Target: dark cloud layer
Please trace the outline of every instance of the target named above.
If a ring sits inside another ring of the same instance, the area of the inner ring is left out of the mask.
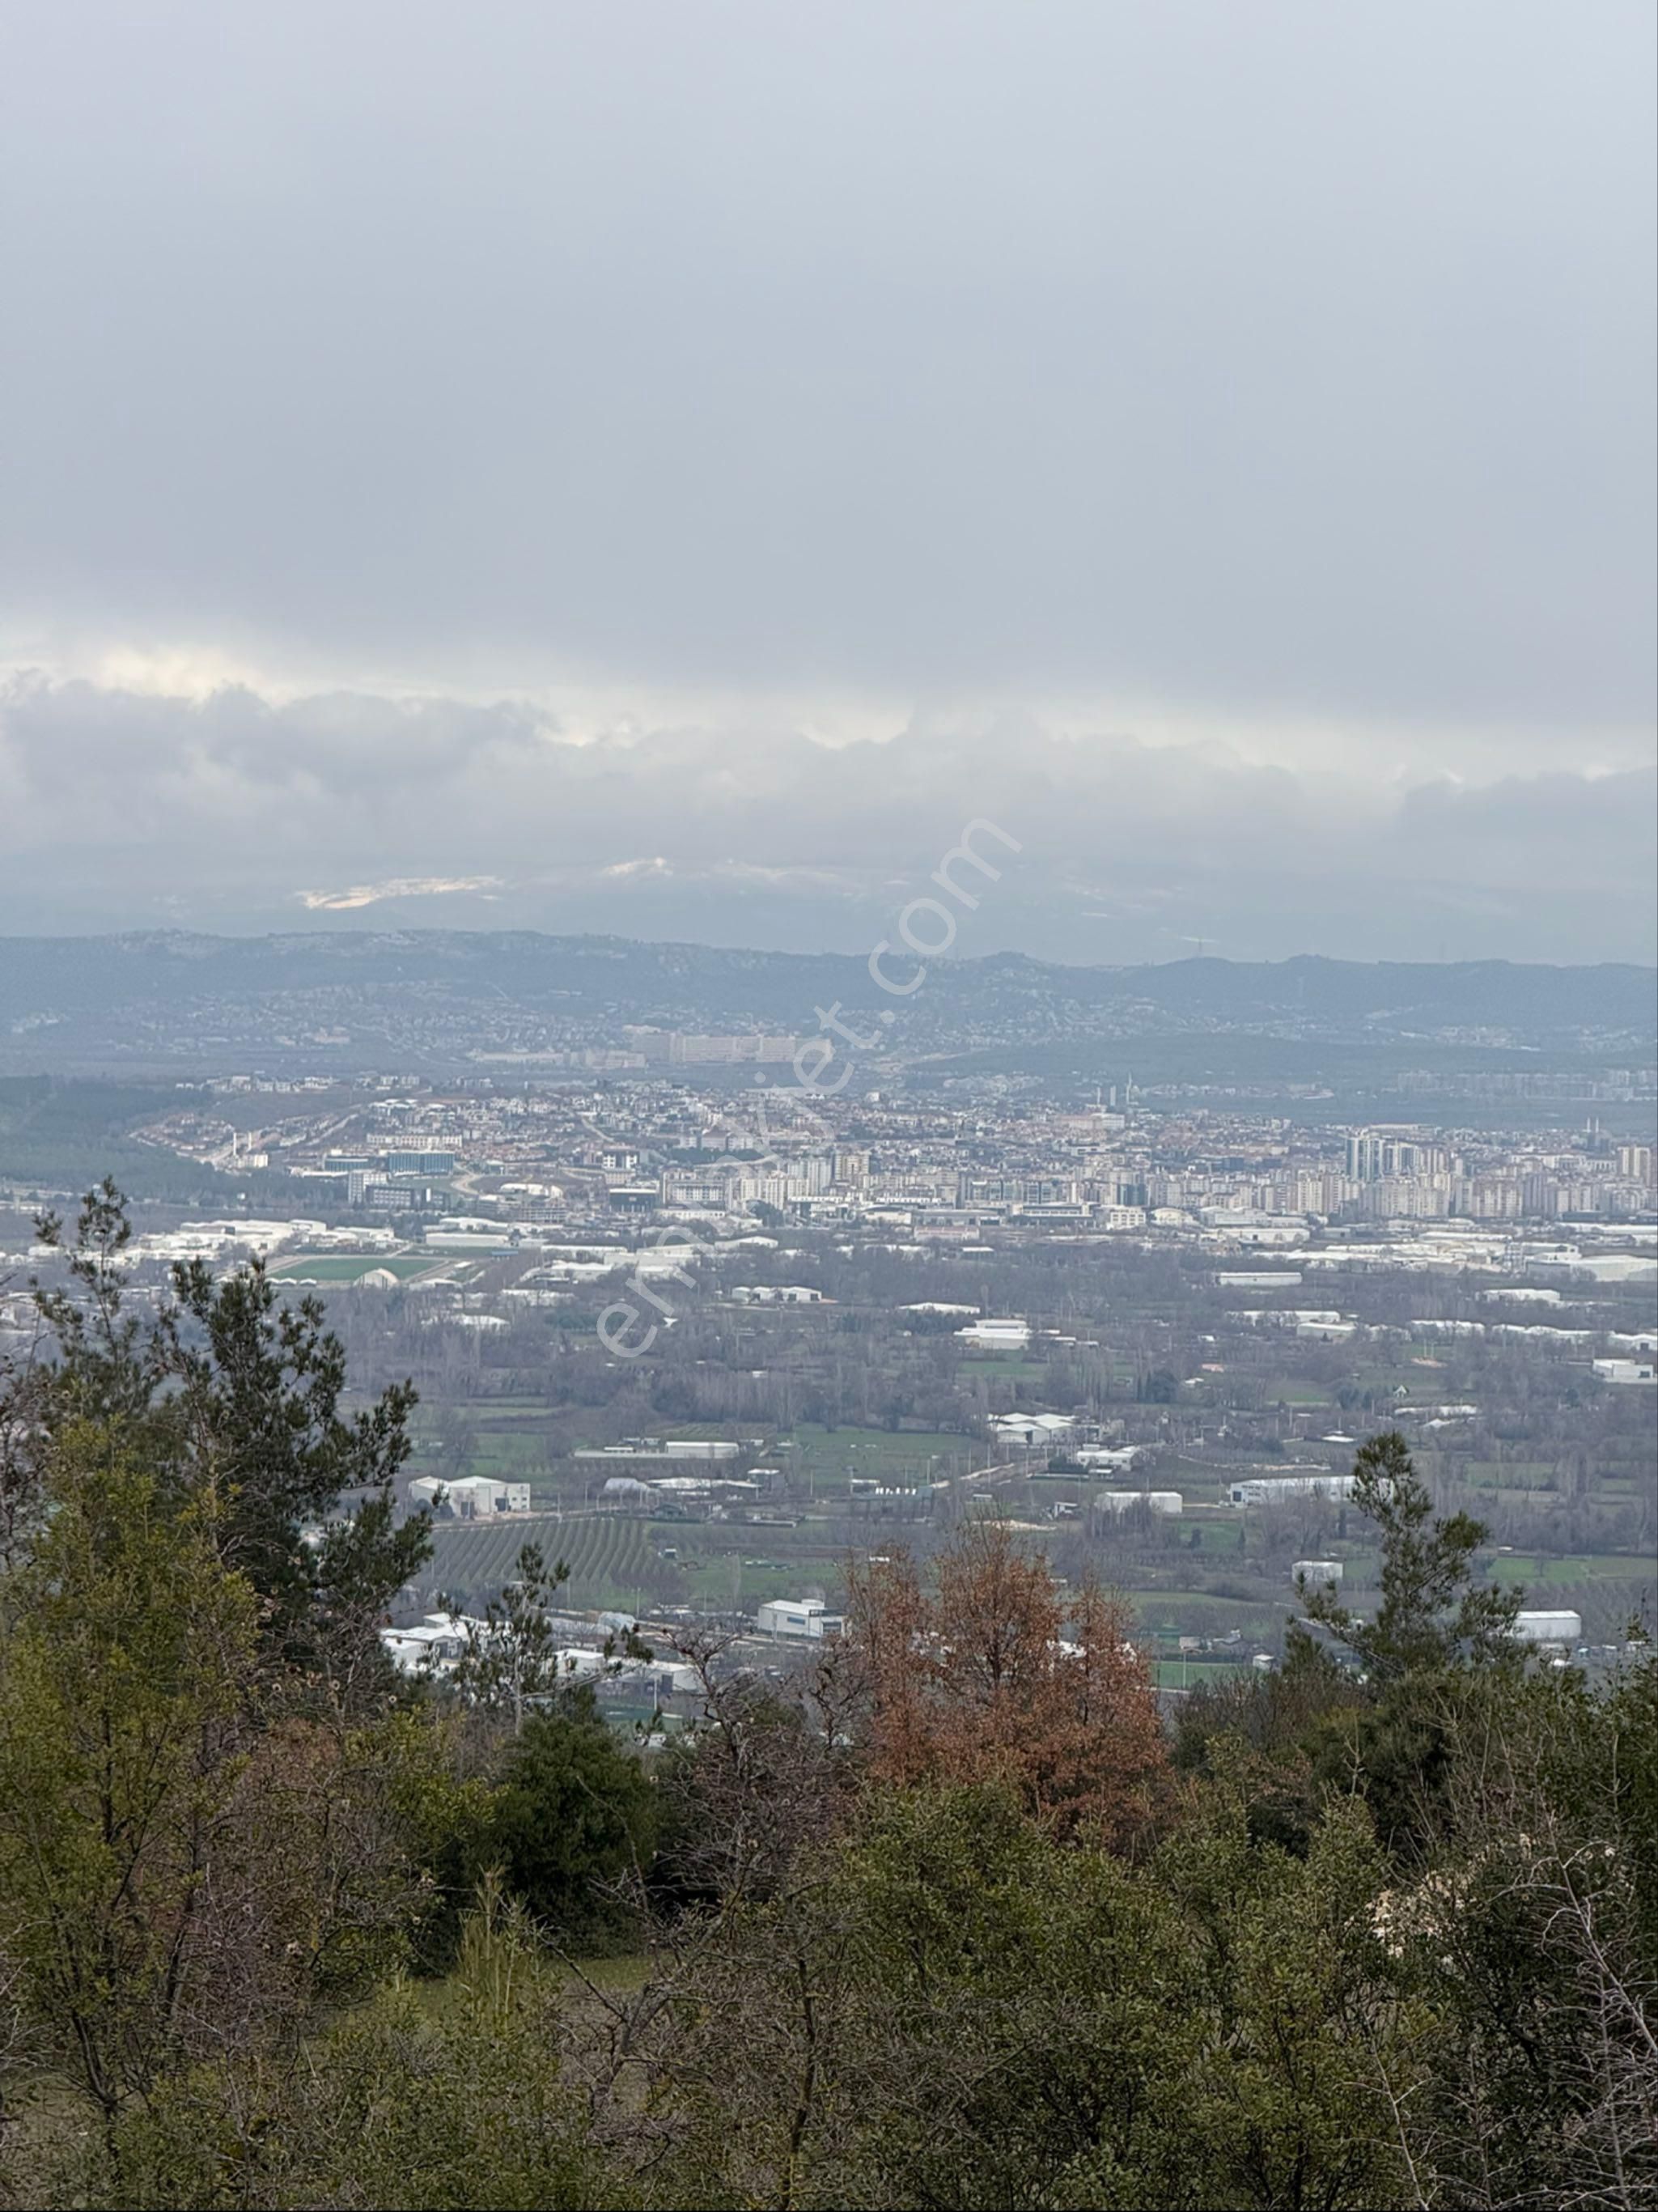
[[[0,931],[185,923],[210,928],[446,920],[859,950],[916,893],[969,821],[988,821],[1020,848],[976,841],[1005,871],[962,928],[963,951],[1014,945],[1072,960],[1159,957],[1193,948],[1272,957],[1309,948],[1350,957],[1652,957],[1655,788],[1649,771],[1515,775],[1478,786],[1256,765],[1213,745],[1151,745],[1111,735],[1059,736],[1028,718],[952,732],[933,726],[834,749],[784,732],[764,747],[706,726],[577,735],[532,707],[331,694],[276,703],[239,688],[193,702],[33,678],[0,696]]]

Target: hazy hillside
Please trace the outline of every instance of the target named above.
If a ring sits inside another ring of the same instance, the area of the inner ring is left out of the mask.
[[[492,1040],[507,1016],[528,1021],[522,1048],[607,1036],[617,1042],[626,1024],[695,1030],[765,1026],[801,1035],[815,1026],[815,1007],[883,1006],[862,960],[529,933],[321,933],[238,939],[163,933],[105,937],[0,939],[0,1048],[18,1068],[174,1057],[187,1041],[203,1048],[257,1035],[268,1049],[318,1042],[319,1031],[392,1043],[387,1017],[414,1024],[404,1048],[452,1055]],[[924,988],[899,1005],[908,1042],[938,1052],[1069,1037],[1236,1031],[1291,1039],[1379,1042],[1414,1039],[1522,1048],[1642,1049],[1658,1034],[1655,972],[1627,964],[1573,968],[1500,963],[1375,965],[1306,957],[1276,964],[1198,959],[1128,969],[1064,967],[1007,953],[984,959],[932,962]],[[560,1035],[537,1036],[536,1024],[553,1024]]]

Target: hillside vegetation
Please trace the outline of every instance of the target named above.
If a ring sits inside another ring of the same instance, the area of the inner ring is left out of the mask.
[[[344,1356],[314,1300],[289,1306],[267,1276],[177,1270],[170,1303],[132,1312],[122,1297],[123,1206],[106,1188],[68,1237],[68,1288],[39,1295],[46,1347],[0,1376],[0,1993],[4,1996],[0,2189],[16,2204],[170,2207],[1225,2207],[1638,2209],[1658,2193],[1658,1667],[1637,1629],[1600,1674],[1533,1664],[1512,1633],[1519,1586],[1479,1577],[1479,1522],[1437,1510],[1397,1433],[1358,1449],[1356,1502],[1377,1547],[1379,1602],[1363,1619],[1303,1593],[1281,1670],[1192,1692],[1166,1724],[1117,1601],[1088,1578],[1066,1584],[995,1517],[965,1522],[924,1567],[896,1543],[847,1570],[847,1632],[782,1680],[752,1672],[720,1635],[686,1632],[695,1717],[674,1737],[619,1732],[560,1674],[555,1633],[568,1526],[526,1546],[451,1673],[396,1677],[378,1633],[398,1591],[427,1567],[433,1531],[392,1511],[413,1398],[401,1385],[348,1414]],[[623,1579],[642,1524],[608,1522],[581,1572]]]

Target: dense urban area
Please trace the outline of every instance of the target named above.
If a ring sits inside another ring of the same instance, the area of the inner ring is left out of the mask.
[[[568,1563],[565,1601],[596,1647],[601,1614],[747,1628],[780,1645],[837,1620],[845,1564],[898,1532],[923,1553],[975,1514],[1008,1519],[1070,1579],[1091,1563],[1123,1592],[1163,1688],[1276,1660],[1299,1568],[1373,1601],[1376,1554],[1345,1499],[1355,1442],[1382,1422],[1407,1434],[1438,1496],[1488,1523],[1492,1574],[1525,1587],[1533,1632],[1560,1652],[1606,1651],[1650,1596],[1658,1337],[1657,1095],[1637,971],[1591,971],[1575,998],[1593,1022],[1569,1035],[1559,970],[1376,971],[1376,976],[1324,962],[1257,971],[1199,961],[1115,979],[1016,963],[1027,997],[1095,1005],[1088,1029],[1121,1030],[1108,1079],[982,1067],[987,1040],[1010,1052],[1009,963],[961,963],[938,977],[932,1028],[827,995],[860,966],[580,941],[505,940],[498,969],[466,940],[149,940],[59,948],[54,997],[11,1014],[14,1054],[77,1024],[103,1073],[10,1079],[10,1153],[61,1170],[11,1178],[9,1321],[25,1328],[32,1212],[77,1194],[62,1164],[99,1165],[82,1120],[100,1111],[120,1134],[111,1164],[136,1201],[133,1291],[157,1296],[173,1262],[263,1260],[277,1282],[323,1294],[363,1390],[412,1377],[421,1398],[399,1504],[436,1511],[434,1553],[394,1620],[404,1654],[501,1591],[526,1539]],[[373,1066],[387,1037],[352,1028],[350,1008],[385,969],[390,988],[440,1006],[444,1041],[402,1069]],[[693,1031],[653,1020],[742,990],[769,1009],[801,983],[810,1023]],[[1379,1103],[1409,1103],[1412,1054],[1438,1062],[1410,1119],[1352,1119],[1380,1079],[1302,1073],[1351,1062],[1357,1036],[1394,1059]],[[1217,1066],[1181,1082],[1157,1063],[1197,1033]],[[153,1035],[141,1082],[121,1070],[140,1028]],[[264,1027],[265,1049],[238,1066],[234,1040]],[[261,990],[293,1001],[284,1031]]]

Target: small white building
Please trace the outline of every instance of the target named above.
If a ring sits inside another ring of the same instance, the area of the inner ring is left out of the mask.
[[[1339,1587],[1343,1580],[1344,1565],[1341,1561],[1321,1559],[1303,1559],[1294,1562],[1291,1570],[1292,1586],[1299,1587],[1303,1583],[1310,1589]]]
[[[421,1621],[405,1628],[385,1628],[380,1632],[381,1644],[398,1671],[409,1674],[449,1673],[465,1652],[469,1640],[483,1632],[483,1623],[446,1612],[435,1612],[424,1616]]]
[[[531,1486],[526,1483],[507,1481],[483,1476],[465,1477],[450,1486],[450,1510],[459,1517],[482,1518],[501,1514],[527,1513],[531,1507]]]
[[[1012,1413],[994,1417],[991,1425],[998,1443],[1037,1446],[1051,1443],[1072,1433],[1076,1426],[1074,1417],[1053,1413]]]
[[[653,1486],[636,1476],[613,1476],[604,1480],[599,1492],[599,1504],[610,1507],[628,1507],[641,1510],[647,1509],[653,1500]]]
[[[957,1340],[971,1349],[994,1352],[1019,1352],[1028,1347],[1030,1336],[1029,1324],[1026,1320],[985,1318],[978,1321],[956,1332]]]
[[[1650,1359],[1614,1358],[1596,1358],[1593,1363],[1593,1370],[1597,1378],[1615,1385],[1658,1386],[1658,1366]]]
[[[1353,1474],[1324,1474],[1254,1477],[1231,1483],[1227,1496],[1230,1505],[1242,1507],[1315,1501],[1345,1502],[1351,1498],[1357,1480]]]
[[[429,1475],[414,1480],[408,1487],[411,1503],[457,1519],[478,1519],[505,1513],[527,1513],[531,1506],[531,1489],[528,1484],[505,1481],[485,1476],[460,1477],[452,1480]]]
[[[1096,1509],[1116,1517],[1144,1504],[1153,1515],[1175,1518],[1183,1514],[1183,1495],[1171,1491],[1105,1490],[1096,1493],[1094,1501]]]
[[[841,1634],[844,1626],[844,1617],[829,1613],[823,1601],[813,1599],[798,1600],[780,1599],[761,1605],[756,1614],[756,1629],[760,1634],[799,1640],[817,1640]]]
[[[1521,1610],[1516,1613],[1513,1632],[1518,1638],[1533,1644],[1556,1644],[1575,1646],[1582,1638],[1582,1620],[1579,1612],[1564,1608],[1554,1610]]]
[[[632,1438],[614,1444],[579,1449],[571,1455],[578,1462],[635,1462],[672,1461],[726,1461],[737,1458],[744,1449],[739,1442],[727,1439],[685,1439]]]
[[[695,1668],[677,1662],[630,1657],[607,1656],[603,1650],[584,1646],[562,1647],[555,1654],[558,1674],[570,1682],[611,1682],[625,1687],[646,1687],[659,1697],[691,1695],[701,1688],[701,1678]]]

